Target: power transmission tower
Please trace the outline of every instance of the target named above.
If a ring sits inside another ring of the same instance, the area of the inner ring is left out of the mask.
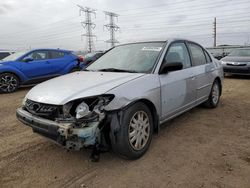
[[[216,18],[215,16],[213,24],[213,31],[214,45],[213,43],[214,47],[216,47],[217,33],[216,26],[217,28]]]
[[[116,40],[115,37],[115,32],[119,30],[121,28],[117,26],[114,21],[114,17],[115,19],[116,17],[118,22],[118,17],[119,15],[115,13],[111,12],[104,11],[106,18],[108,15],[109,19],[109,24],[104,25],[104,27],[106,27],[109,32],[110,30],[110,39],[105,42],[110,43],[111,43],[111,47],[114,47],[115,45],[115,43],[119,43],[120,42]]]
[[[82,36],[86,36],[87,42],[87,47],[89,52],[92,52],[94,48],[94,45],[93,38],[96,38],[96,35],[93,35],[92,30],[97,26],[92,22],[91,18],[91,14],[94,14],[96,17],[96,10],[94,9],[88,8],[90,7],[83,7],[79,5],[77,5],[80,9],[80,16],[83,11],[85,14],[85,21],[80,23],[84,26],[82,27],[86,29],[86,33],[81,35]]]

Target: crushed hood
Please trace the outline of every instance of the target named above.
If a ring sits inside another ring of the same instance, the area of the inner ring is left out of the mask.
[[[58,77],[42,83],[36,86],[30,90],[26,96],[29,99],[37,102],[50,104],[61,105],[73,100],[86,97],[99,95],[103,94],[116,87],[139,77],[146,75],[141,73],[128,73],[106,72],[91,72],[81,71]]]

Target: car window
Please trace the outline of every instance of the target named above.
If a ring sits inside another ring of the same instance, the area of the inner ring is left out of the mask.
[[[35,51],[31,53],[22,59],[28,58],[32,58],[34,60],[43,60],[48,59],[48,51]]]
[[[233,50],[232,52],[230,52],[228,56],[250,56],[250,49],[237,49]]]
[[[186,45],[182,42],[177,42],[179,43],[175,43],[171,44],[165,57],[165,61],[166,63],[181,62],[183,64],[183,68],[186,68],[191,67],[191,63],[187,48],[186,49]]]
[[[52,59],[61,58],[65,56],[65,53],[64,52],[56,51],[50,51],[50,58]]]
[[[96,56],[98,58],[102,56],[104,54],[102,53],[97,53]]]
[[[206,58],[202,48],[201,47],[197,45],[192,43],[188,43],[189,48],[191,52],[193,63],[194,66],[198,66],[201,65],[206,64]]]
[[[212,61],[212,60],[209,54],[205,51],[204,50],[206,58],[207,62],[207,63],[211,63]]]

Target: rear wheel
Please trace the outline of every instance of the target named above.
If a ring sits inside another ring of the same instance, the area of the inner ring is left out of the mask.
[[[205,106],[209,108],[213,108],[217,107],[218,104],[220,99],[220,92],[221,88],[219,87],[221,87],[218,80],[215,80],[212,87],[208,100],[204,103]]]
[[[18,88],[20,83],[18,77],[16,75],[9,73],[3,73],[1,74],[0,75],[0,92],[3,93],[8,93],[15,92]]]
[[[122,123],[120,129],[116,135],[115,139],[111,137],[111,141],[112,147],[114,151],[115,152],[126,158],[131,159],[136,159],[142,156],[148,149],[152,138],[153,128],[153,122],[152,115],[149,109],[145,104],[140,102],[141,103],[137,103],[125,110]]]

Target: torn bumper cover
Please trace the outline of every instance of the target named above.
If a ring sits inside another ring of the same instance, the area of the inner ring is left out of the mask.
[[[66,148],[71,149],[79,150],[84,147],[91,145],[93,145],[100,140],[100,131],[98,127],[100,122],[91,122],[87,123],[84,127],[78,128],[76,128],[74,123],[70,123],[58,122],[50,120],[45,119],[38,116],[34,115],[22,108],[18,108],[16,114],[17,118],[23,123],[26,125],[30,126],[33,130],[35,132],[41,135],[51,139],[64,146],[66,146]]]

